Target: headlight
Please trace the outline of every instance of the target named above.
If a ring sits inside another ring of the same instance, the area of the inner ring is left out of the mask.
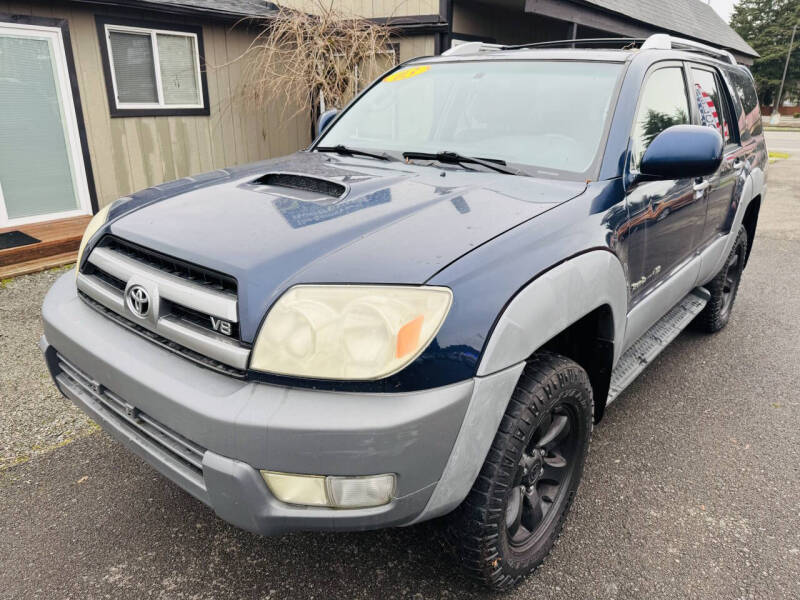
[[[359,380],[376,380],[396,373],[410,363],[429,345],[444,321],[452,302],[452,293],[448,288],[428,287],[341,285],[299,285],[288,290],[272,307],[255,341],[250,365],[252,369],[276,374],[324,379]]]
[[[75,272],[77,273],[80,266],[84,251],[88,242],[106,222],[108,217],[108,213],[113,203],[96,212],[88,224],[83,235],[78,251],[76,267]]]

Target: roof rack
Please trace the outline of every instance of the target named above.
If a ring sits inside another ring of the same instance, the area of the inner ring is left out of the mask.
[[[675,37],[668,34],[654,34],[647,38],[597,38],[575,39],[530,43],[517,45],[492,44],[481,42],[468,42],[454,47],[444,52],[442,56],[456,56],[503,50],[513,50],[533,48],[553,48],[566,47],[570,48],[591,46],[604,47],[615,47],[623,49],[660,50],[681,50],[699,53],[736,65],[736,59],[729,51],[713,47],[696,41]]]

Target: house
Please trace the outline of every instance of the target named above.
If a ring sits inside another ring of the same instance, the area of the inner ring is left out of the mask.
[[[310,143],[311,125],[307,114],[296,114],[292,106],[251,107],[238,94],[244,66],[240,58],[276,10],[275,4],[261,0],[31,0],[0,3],[0,278],[71,261],[90,215],[117,198],[143,188],[190,175],[289,153]],[[391,47],[395,62],[437,53],[462,42],[480,40],[507,44],[588,37],[644,37],[662,30],[729,49],[742,62],[749,63],[758,55],[701,0],[444,0],[340,0],[337,9],[393,25],[396,39]],[[279,0],[285,7],[314,11],[312,0]]]

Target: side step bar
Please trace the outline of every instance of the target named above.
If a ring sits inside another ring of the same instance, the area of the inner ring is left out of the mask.
[[[607,405],[611,404],[646,367],[678,336],[704,308],[710,298],[710,293],[704,288],[698,287],[689,294],[643,335],[622,355],[612,373]]]

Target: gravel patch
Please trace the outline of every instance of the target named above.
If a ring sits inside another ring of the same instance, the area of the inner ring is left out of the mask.
[[[33,456],[64,445],[97,429],[93,422],[69,401],[62,397],[53,384],[37,345],[42,332],[42,326],[40,310],[44,296],[55,280],[72,266],[0,281],[0,396],[0,470],[26,461]]]

